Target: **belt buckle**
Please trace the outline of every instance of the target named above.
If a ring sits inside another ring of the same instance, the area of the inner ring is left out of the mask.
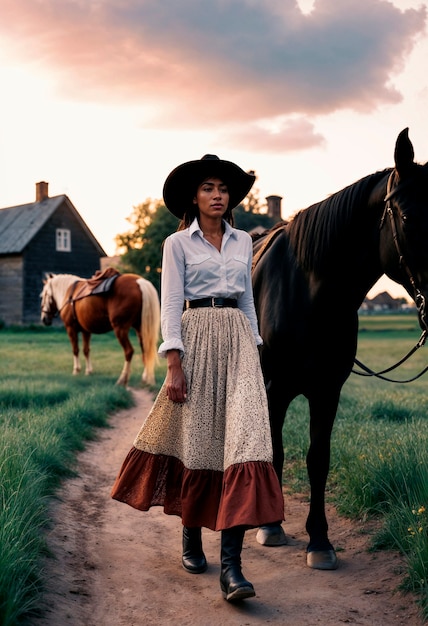
[[[211,298],[211,303],[213,308],[220,308],[223,306],[220,304],[216,304],[215,302],[216,298],[214,297]]]

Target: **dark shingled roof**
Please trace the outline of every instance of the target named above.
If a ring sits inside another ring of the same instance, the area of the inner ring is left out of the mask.
[[[32,239],[62,203],[66,202],[71,210],[82,224],[94,241],[94,244],[99,248],[100,256],[105,256],[107,255],[86,225],[69,199],[66,195],[58,195],[60,196],[49,197],[40,202],[35,202],[17,206],[0,209],[0,254],[17,254],[22,253],[25,248]]]

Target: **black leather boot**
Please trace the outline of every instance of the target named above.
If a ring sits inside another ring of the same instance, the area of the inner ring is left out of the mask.
[[[253,585],[248,581],[244,577],[241,570],[241,553],[245,530],[242,526],[233,528],[221,531],[221,564],[220,585],[223,595],[227,601],[235,601],[256,596]]]
[[[190,528],[183,525],[183,545],[182,564],[184,569],[190,573],[197,574],[204,572],[207,568],[207,562],[202,547],[201,527]]]

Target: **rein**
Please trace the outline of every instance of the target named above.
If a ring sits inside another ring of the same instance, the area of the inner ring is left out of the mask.
[[[80,280],[76,280],[73,284],[71,289],[70,294],[67,299],[63,303],[62,305],[53,315],[50,310],[42,309],[42,313],[49,315],[53,319],[59,316],[62,310],[68,305],[72,306],[74,318],[77,320],[75,312],[75,301],[76,301],[73,297],[74,292],[77,284]],[[53,296],[50,298],[53,299]]]
[[[400,247],[394,213],[390,201],[393,196],[404,186],[408,185],[409,181],[400,184],[391,191],[391,188],[394,170],[388,178],[386,195],[384,199],[385,203],[385,209],[381,219],[379,228],[382,229],[385,221],[385,216],[388,215],[390,221],[392,234],[399,260],[399,264],[405,271],[413,288],[414,294],[414,299],[417,309],[420,322],[423,327],[420,338],[416,344],[402,359],[392,366],[376,373],[361,362],[355,358],[353,362],[365,371],[362,372],[352,369],[352,373],[362,376],[372,377],[376,377],[389,382],[400,383],[409,383],[419,378],[428,371],[427,365],[420,373],[409,379],[403,380],[398,380],[389,378],[383,375],[394,370],[410,358],[418,349],[424,345],[428,332],[428,326],[425,318],[426,312],[426,301],[424,296],[419,289],[408,265],[405,260]]]
[[[62,309],[67,305],[71,306],[73,314],[73,317],[76,322],[78,322],[75,308],[75,304],[76,300],[73,296],[77,285],[80,281],[80,279],[78,279],[72,284],[71,289],[69,287],[69,295],[58,312],[58,315]]]
[[[403,380],[393,379],[387,377],[382,374],[384,374],[394,370],[411,357],[418,349],[424,345],[426,336],[426,332],[424,329],[418,342],[402,359],[392,366],[378,372],[375,372],[366,366],[356,358],[355,358],[353,362],[365,371],[362,372],[352,369],[352,373],[362,376],[379,378],[388,382],[399,383],[407,383],[415,381],[428,371],[428,365],[420,372],[412,378]]]

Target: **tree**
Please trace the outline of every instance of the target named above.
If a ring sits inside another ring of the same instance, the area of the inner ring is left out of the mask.
[[[121,258],[121,268],[125,271],[134,272],[139,274],[154,284],[156,288],[160,291],[160,278],[162,251],[162,243],[167,236],[177,230],[179,220],[171,214],[160,200],[154,201],[148,199],[143,203],[134,207],[133,212],[128,219],[133,228],[126,233],[117,235],[116,242],[119,249],[123,251]]]
[[[237,228],[249,232],[258,227],[265,229],[269,229],[278,221],[264,213],[259,213],[246,210],[243,205],[240,205],[233,210],[235,226]]]

